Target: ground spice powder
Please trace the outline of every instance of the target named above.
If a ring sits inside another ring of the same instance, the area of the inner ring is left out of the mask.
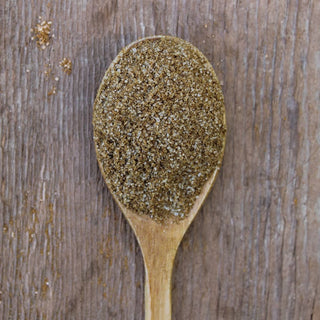
[[[211,65],[201,52],[191,44],[181,39],[167,36],[148,38],[136,42],[123,49],[109,67],[102,81],[94,106],[93,122],[94,128],[94,140],[99,164],[103,175],[110,189],[123,205],[139,214],[146,214],[159,222],[172,218],[179,219],[184,218],[191,208],[206,182],[216,169],[221,165],[226,131],[224,101],[220,85]]]
[[[34,33],[34,37],[32,37],[33,41],[35,38],[37,43],[38,47],[44,50],[49,45],[51,37],[52,37],[51,30],[52,21],[41,20],[43,19],[40,15],[39,19],[39,23],[30,31]]]

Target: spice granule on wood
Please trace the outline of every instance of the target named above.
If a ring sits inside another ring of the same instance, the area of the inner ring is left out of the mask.
[[[35,39],[38,46],[40,48],[44,50],[49,45],[51,37],[52,37],[51,30],[52,21],[50,21],[42,20],[42,17],[39,17],[39,23],[30,31],[34,33],[34,37],[32,37],[32,41],[33,40]]]
[[[60,65],[65,73],[69,75],[71,74],[72,70],[72,63],[70,59],[68,58],[63,58],[60,63]]]
[[[177,37],[150,37],[134,43],[123,49],[110,66],[103,79],[94,106],[93,122],[94,128],[94,139],[98,161],[104,177],[111,191],[125,207],[139,214],[146,214],[158,221],[182,219],[187,215],[209,177],[221,166],[226,132],[224,102],[221,87],[211,65],[202,53],[189,43]]]

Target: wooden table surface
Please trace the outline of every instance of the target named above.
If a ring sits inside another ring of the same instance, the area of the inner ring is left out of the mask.
[[[208,57],[223,85],[228,123],[227,142],[223,166],[212,192],[183,240],[177,255],[174,271],[172,299],[173,319],[313,319],[320,320],[320,160],[320,90],[320,2],[316,0],[169,0],[157,1],[141,0],[51,1],[1,0],[0,139],[0,319],[144,319],[143,295],[144,269],[141,253],[133,233],[107,190],[97,165],[92,136],[92,105],[100,82],[107,67],[122,47],[139,38],[157,34],[176,35],[193,43]],[[52,21],[53,37],[45,51],[38,48],[30,30],[40,19]],[[71,59],[73,65],[71,75],[64,73],[58,63],[65,57]],[[48,95],[55,88],[56,94]]]

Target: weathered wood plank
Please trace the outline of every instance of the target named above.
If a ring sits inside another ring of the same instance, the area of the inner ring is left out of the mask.
[[[280,1],[141,0],[137,1],[126,0],[51,2],[1,0],[0,131],[1,194],[0,211],[0,319],[143,319],[143,262],[136,240],[104,184],[95,159],[91,121],[93,100],[105,69],[123,46],[138,38],[156,34],[172,34],[188,40],[200,48],[213,64],[223,84],[227,110],[228,136],[224,164],[213,191],[185,237],[177,255],[173,281],[173,319],[320,319],[320,203],[319,190],[320,98],[319,94],[320,72],[320,3],[314,0]],[[54,37],[46,50],[39,50],[31,39],[30,28],[36,24],[39,16],[52,21]],[[59,66],[59,60],[68,56],[73,63],[73,72],[68,77]],[[46,77],[47,64],[51,65],[53,76]],[[57,94],[47,97],[48,93],[55,85]]]

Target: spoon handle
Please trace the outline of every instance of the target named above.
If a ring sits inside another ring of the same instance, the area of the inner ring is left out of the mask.
[[[127,211],[126,216],[130,224],[134,231],[140,246],[143,256],[145,268],[145,320],[171,320],[171,278],[174,261],[178,247],[182,239],[184,234],[192,220],[192,217],[186,219],[180,223],[175,223],[163,225],[141,215],[134,214]]]
[[[145,320],[171,320],[171,279],[174,259],[176,251],[168,248],[156,251],[154,255],[145,257],[145,275],[146,273],[145,282]]]

